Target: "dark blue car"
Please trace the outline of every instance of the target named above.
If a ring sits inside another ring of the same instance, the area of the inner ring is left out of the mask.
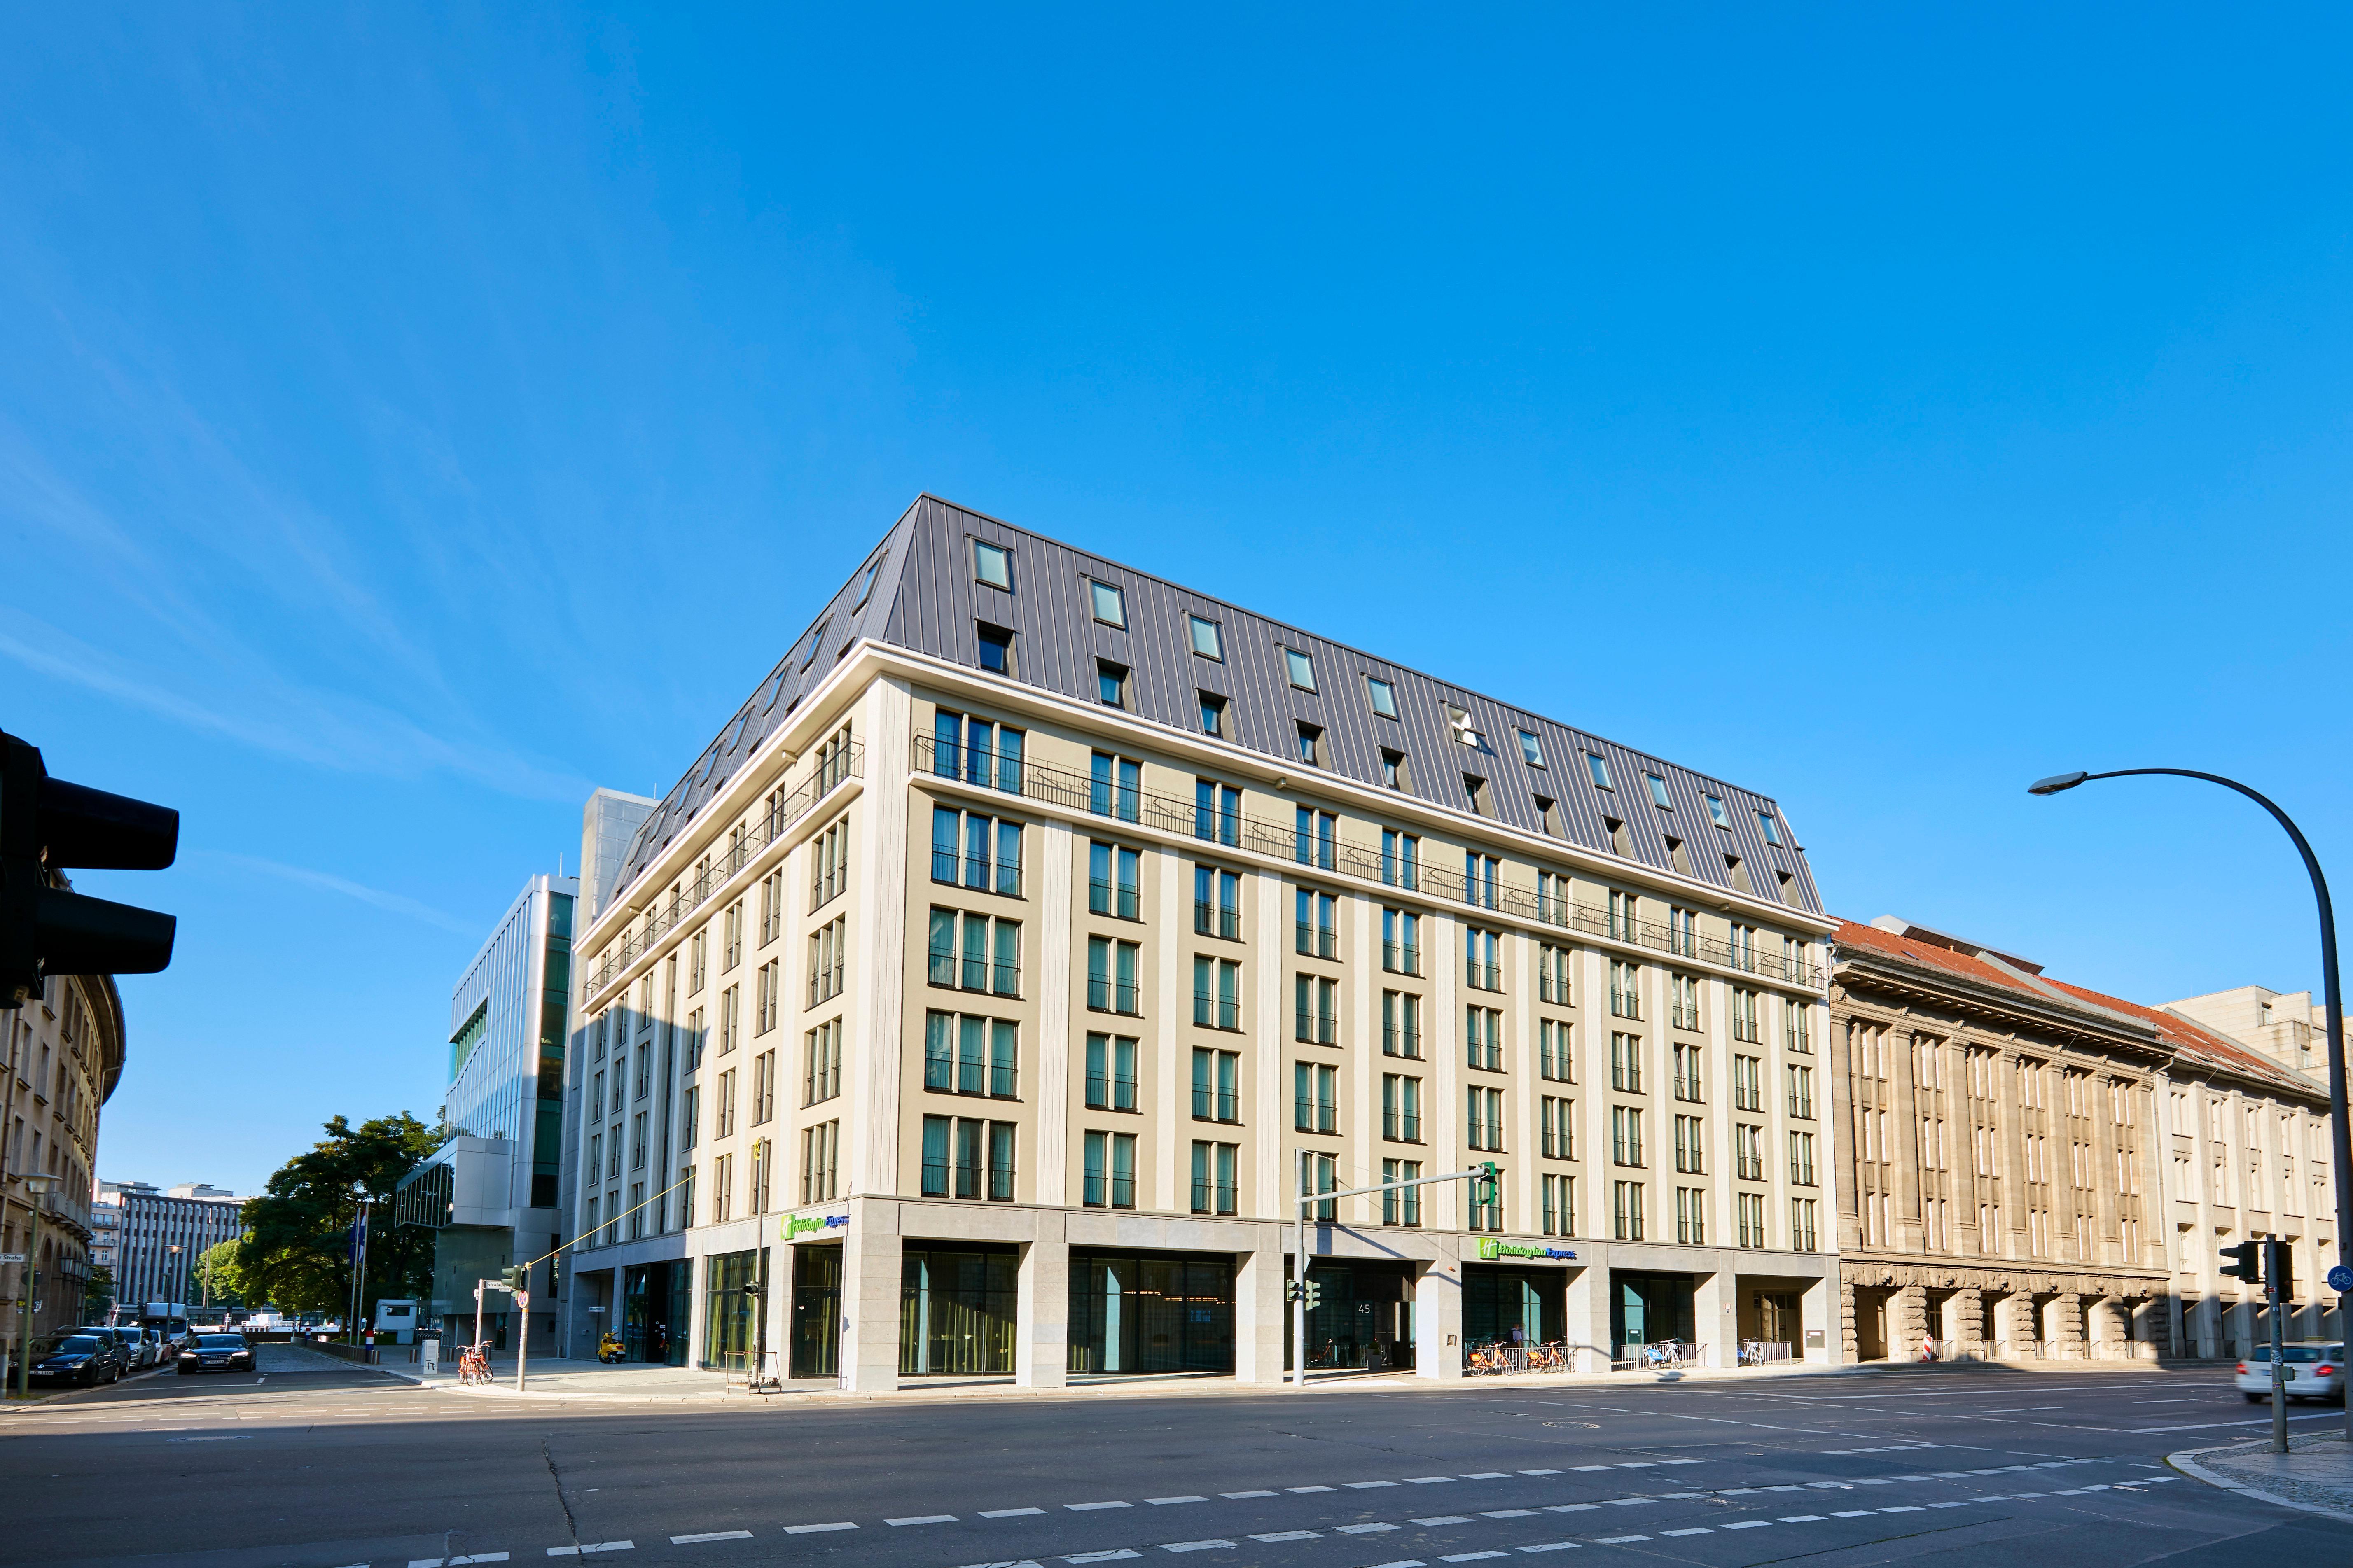
[[[34,1343],[26,1370],[29,1382],[65,1383],[71,1382],[91,1386],[119,1380],[125,1370],[125,1352],[112,1334],[69,1332],[50,1335]]]

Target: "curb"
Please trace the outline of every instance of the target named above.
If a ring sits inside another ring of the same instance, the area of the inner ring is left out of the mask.
[[[1119,1383],[1030,1389],[1007,1384],[968,1384],[934,1390],[915,1386],[888,1392],[853,1393],[832,1389],[786,1389],[756,1397],[828,1405],[861,1405],[892,1402],[1070,1400],[1238,1397],[1282,1398],[1303,1392],[1288,1384],[1245,1384],[1174,1380],[1164,1384]],[[1442,1393],[1476,1387],[1519,1398],[1538,1388],[1598,1390],[1638,1386],[1630,1374],[1577,1374],[1425,1380],[1402,1373],[1378,1378],[1356,1377],[1310,1384],[1306,1392],[1320,1394]],[[507,1380],[472,1386],[413,1377],[409,1379],[435,1392],[472,1397],[727,1408],[734,1406],[733,1390],[716,1389],[651,1394],[574,1391],[515,1390]],[[1803,1377],[1873,1375],[1886,1370],[1877,1365],[1807,1366],[1800,1370],[1762,1373],[1755,1369],[1697,1369],[1670,1379],[1644,1379],[1638,1385],[1646,1388],[1746,1384]]]
[[[2224,1477],[2195,1462],[2199,1457],[2242,1446],[2227,1443],[2166,1455],[2166,1465],[2201,1482],[2270,1504],[2353,1523],[2353,1513],[2282,1496]]]

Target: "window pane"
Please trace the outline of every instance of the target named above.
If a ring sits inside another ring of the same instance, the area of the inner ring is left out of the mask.
[[[1008,591],[1012,588],[1009,565],[1009,553],[999,546],[976,539],[973,543],[976,581]]]
[[[1092,614],[1095,619],[1111,626],[1124,628],[1125,625],[1123,593],[1117,586],[1090,581]]]
[[[1223,660],[1220,630],[1218,624],[1197,616],[1189,617],[1193,649],[1196,653],[1213,659]]]
[[[1314,669],[1311,657],[1304,652],[1285,647],[1285,653],[1290,683],[1295,687],[1312,692],[1316,689]]]

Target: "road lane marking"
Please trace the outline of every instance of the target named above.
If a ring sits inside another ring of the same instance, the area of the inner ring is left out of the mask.
[[[1406,1478],[1408,1484],[1433,1484],[1453,1481],[1456,1478],[1450,1476],[1422,1476],[1424,1477]]]
[[[1725,1530],[1744,1530],[1768,1526],[1773,1521],[1765,1520],[1749,1520],[1725,1522],[1722,1528]]]
[[[546,1549],[546,1556],[553,1557],[582,1556],[591,1554],[633,1550],[635,1545],[631,1540],[594,1543],[585,1543],[575,1546],[553,1547]]]
[[[1060,1559],[1067,1563],[1081,1564],[1136,1558],[1140,1556],[1139,1552],[1131,1549],[1116,1549],[1113,1550],[1066,1555]]]
[[[1277,1493],[1270,1489],[1249,1490],[1226,1492],[1219,1494],[1222,1497],[1234,1500],[1275,1497]]]
[[[672,1535],[670,1541],[674,1544],[697,1543],[724,1540],[753,1539],[753,1532],[745,1530]]]
[[[1187,1542],[1163,1543],[1161,1550],[1180,1553],[1210,1549],[1231,1549],[1237,1544],[1229,1540],[1212,1539]]]
[[[1041,1508],[1030,1507],[991,1510],[983,1510],[978,1517],[989,1519],[1040,1515],[1047,1511]]]
[[[1199,1502],[1205,1502],[1209,1500],[1205,1496],[1198,1494],[1183,1495],[1152,1498],[1145,1500],[1148,1504],[1158,1506]]]
[[[957,1516],[951,1514],[937,1514],[923,1516],[908,1516],[885,1519],[885,1522],[894,1527],[932,1524],[945,1522],[957,1522]]]
[[[1295,1494],[1313,1493],[1327,1493],[1336,1490],[1333,1487],[1322,1485],[1312,1485],[1308,1486],[1297,1486],[1282,1489],[1287,1492]]]
[[[1374,1480],[1344,1484],[1349,1489],[1367,1489],[1396,1487],[1401,1483],[1392,1480]]]
[[[1714,1532],[1711,1527],[1691,1527],[1683,1529],[1663,1531],[1660,1532],[1662,1538],[1675,1538]]]
[[[836,1521],[831,1522],[785,1527],[784,1532],[792,1535],[828,1531],[858,1530],[860,1526],[850,1521]]]
[[[1523,1545],[1516,1548],[1520,1552],[1532,1553],[1577,1549],[1581,1543],[1574,1542],[1555,1542]]]
[[[1263,1542],[1280,1542],[1320,1538],[1318,1531],[1301,1530],[1250,1535],[1250,1539]]]
[[[1495,1510],[1482,1510],[1481,1517],[1492,1519],[1500,1519],[1522,1517],[1535,1517],[1536,1510],[1525,1509],[1506,1509]]]
[[[1090,1511],[1116,1509],[1125,1509],[1134,1505],[1124,1500],[1111,1500],[1063,1505],[1068,1511]]]

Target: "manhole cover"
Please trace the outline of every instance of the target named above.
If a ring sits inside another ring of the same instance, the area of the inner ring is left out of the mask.
[[[1567,1420],[1553,1420],[1543,1423],[1546,1427],[1558,1428],[1591,1430],[1599,1430],[1599,1423]]]

